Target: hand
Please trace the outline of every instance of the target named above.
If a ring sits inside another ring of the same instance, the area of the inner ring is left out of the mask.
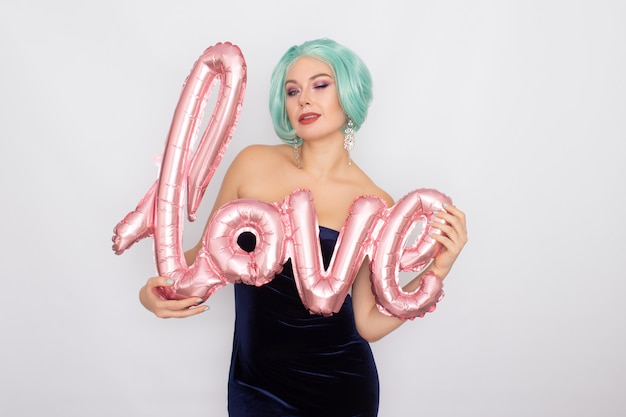
[[[191,298],[180,300],[163,300],[158,294],[158,288],[172,285],[174,282],[166,277],[153,277],[148,280],[145,286],[141,288],[139,296],[143,306],[160,318],[184,318],[199,314],[209,309],[208,305],[201,307],[199,305],[203,299]]]
[[[433,213],[437,217],[446,221],[444,223],[435,221],[431,223],[431,226],[441,230],[441,234],[434,233],[430,236],[435,240],[443,245],[442,249],[434,260],[429,269],[438,277],[442,279],[447,275],[458,256],[468,240],[467,234],[465,214],[453,205],[444,205],[444,211]]]

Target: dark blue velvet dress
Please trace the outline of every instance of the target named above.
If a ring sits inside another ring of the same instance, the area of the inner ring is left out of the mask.
[[[228,390],[228,408],[230,417],[274,417],[319,416],[372,417],[377,415],[379,399],[378,375],[370,346],[356,331],[350,294],[346,298],[340,312],[329,317],[313,315],[304,307],[297,291],[290,262],[288,262],[281,273],[269,283],[259,287],[243,284],[235,284],[235,302],[236,316],[233,347]],[[338,235],[337,231],[320,227],[320,238],[325,266],[330,261]],[[245,249],[245,243],[239,243]]]

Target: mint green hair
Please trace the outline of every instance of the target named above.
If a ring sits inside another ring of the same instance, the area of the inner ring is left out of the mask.
[[[284,143],[291,145],[302,141],[297,137],[286,112],[286,94],[285,87],[286,75],[292,64],[299,58],[305,56],[318,59],[329,65],[333,73],[338,92],[339,100],[343,110],[352,120],[354,124],[354,131],[357,131],[365,120],[372,98],[372,81],[370,72],[361,59],[352,51],[340,44],[332,40],[324,38],[310,41],[290,47],[277,64],[272,74],[269,98],[269,107],[275,131]]]

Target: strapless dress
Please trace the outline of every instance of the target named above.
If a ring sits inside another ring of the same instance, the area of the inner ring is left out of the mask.
[[[281,272],[271,282],[259,287],[243,284],[235,284],[235,321],[233,347],[228,386],[228,409],[230,417],[289,417],[312,416],[373,417],[377,415],[379,402],[379,383],[377,370],[370,346],[357,332],[354,320],[351,296],[347,296],[340,311],[329,317],[313,315],[305,308],[298,294],[290,261],[288,261]],[[339,232],[320,226],[320,241],[325,268],[330,261]],[[240,239],[239,245],[246,250],[254,249],[254,239]]]

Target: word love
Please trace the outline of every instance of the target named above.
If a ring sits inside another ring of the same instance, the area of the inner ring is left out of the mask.
[[[442,295],[441,281],[432,275],[424,277],[421,287],[414,293],[404,293],[399,286],[398,271],[417,271],[423,269],[437,253],[440,246],[427,233],[439,231],[429,226],[428,222],[435,219],[432,212],[451,200],[435,190],[421,189],[408,194],[388,210],[384,201],[376,197],[358,197],[353,204],[348,217],[339,234],[337,245],[327,270],[324,269],[312,194],[306,190],[298,190],[287,196],[281,204],[271,204],[249,199],[236,200],[221,207],[210,221],[203,239],[203,245],[191,270],[180,271],[180,277],[174,285],[174,292],[188,296],[205,296],[196,292],[200,283],[208,294],[228,283],[242,283],[259,286],[271,281],[287,260],[291,259],[297,288],[304,305],[313,313],[327,315],[338,312],[366,256],[370,257],[372,288],[379,306],[386,313],[405,318],[420,316],[431,310]],[[257,242],[253,251],[247,252],[236,243],[243,232],[254,233]],[[414,243],[405,248],[410,235],[418,223],[423,225]]]
[[[167,139],[159,176],[135,209],[116,225],[113,238],[113,251],[119,255],[142,238],[153,237],[157,271],[159,275],[174,278],[174,285],[162,288],[162,296],[167,299],[199,297],[205,300],[218,289],[229,283],[242,283],[259,286],[271,281],[288,259],[292,260],[296,285],[304,305],[311,313],[329,315],[338,311],[366,257],[370,260],[372,290],[380,312],[404,319],[418,317],[432,311],[443,294],[441,281],[431,273],[423,274],[419,288],[409,294],[401,289],[398,276],[401,271],[422,271],[442,246],[427,235],[440,232],[428,223],[442,220],[432,215],[435,210],[443,210],[443,204],[452,202],[448,197],[432,189],[421,189],[408,194],[389,209],[382,200],[375,197],[359,197],[354,201],[347,219],[340,231],[335,251],[328,268],[323,269],[318,233],[319,229],[311,193],[300,189],[287,196],[283,202],[271,204],[253,200],[235,200],[218,209],[208,224],[199,253],[191,267],[186,264],[183,249],[183,212],[185,204],[184,191],[186,185],[188,220],[194,221],[197,208],[230,140],[240,112],[246,84],[246,64],[239,48],[231,43],[219,43],[206,49],[196,62],[184,84]],[[218,80],[220,86],[212,116],[194,152],[194,141],[198,135],[210,93]],[[256,247],[250,252],[245,251],[236,243],[240,235],[247,232],[256,236]],[[418,237],[410,244],[409,237],[414,230],[420,230]]]

